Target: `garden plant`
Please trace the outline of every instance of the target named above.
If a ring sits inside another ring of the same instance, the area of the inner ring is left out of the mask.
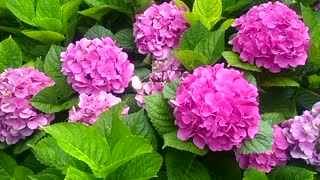
[[[320,10],[320,0],[291,0],[275,1],[253,0],[59,0],[0,0],[0,180],[142,180],[146,179],[179,180],[319,180],[320,164]]]

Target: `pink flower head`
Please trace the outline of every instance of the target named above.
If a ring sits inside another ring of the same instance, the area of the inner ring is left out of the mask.
[[[111,38],[108,37],[100,39],[97,38],[90,40],[83,38],[75,44],[72,43],[68,46],[66,51],[61,53],[62,69],[63,73],[67,76],[68,81],[76,91],[80,93],[95,94],[101,91],[120,93],[124,92],[124,90],[128,85],[133,74],[134,66],[128,59],[128,55],[120,48],[116,46],[114,41]]]
[[[266,172],[270,172],[275,166],[282,165],[280,166],[286,165],[287,159],[288,161],[290,157],[289,155],[286,151],[289,146],[289,144],[286,140],[286,138],[283,133],[281,127],[277,125],[273,126],[274,137],[274,141],[272,147],[272,151],[263,153],[243,154],[239,153],[235,153],[237,161],[239,162],[240,167],[244,169],[251,168],[256,168],[260,170]]]
[[[74,107],[69,111],[69,121],[73,122],[78,121],[91,125],[95,122],[100,114],[104,111],[117,104],[121,102],[121,99],[112,95],[111,93],[107,93],[103,91],[102,91],[98,94],[96,94],[88,95],[84,93],[80,94],[80,100],[78,105],[79,109],[78,109]],[[127,107],[123,110],[122,114],[127,114],[129,109],[129,107]]]
[[[178,134],[178,138],[184,141],[192,138],[195,145],[202,149],[207,145],[213,151],[231,150],[234,146],[241,147],[244,140],[253,138],[259,132],[259,121],[260,117],[257,99],[258,91],[256,87],[245,80],[242,73],[237,70],[223,68],[224,64],[217,64],[213,66],[201,67],[195,69],[193,74],[188,75],[177,89],[176,98],[172,103],[174,107],[175,123],[179,127]]]
[[[233,25],[239,30],[236,37],[229,42],[233,47],[233,51],[240,53],[241,59],[251,64],[255,64],[259,67],[264,67],[275,73],[279,72],[283,68],[297,67],[299,65],[303,65],[306,63],[310,40],[308,32],[308,27],[301,21],[296,13],[286,5],[279,2],[272,3],[271,1],[251,8],[246,14],[235,20]]]
[[[136,21],[134,24],[134,31],[135,41],[138,47],[139,52],[143,54],[152,53],[155,59],[162,60],[168,57],[171,49],[178,48],[179,40],[183,32],[189,27],[188,23],[183,14],[184,10],[181,10],[172,2],[169,3],[165,2],[163,4],[159,5],[154,4],[147,9],[144,13],[136,15]]]
[[[320,167],[320,110],[320,101],[313,106],[312,111],[304,111],[301,116],[297,116],[292,119],[290,119],[282,124],[284,128],[283,131],[290,145],[289,151],[292,158],[303,159],[309,164]]]
[[[138,80],[135,76],[134,80],[138,83],[141,83],[141,85],[137,87],[134,87],[137,92],[137,94],[135,98],[136,99],[139,106],[144,107],[145,105],[143,98],[143,96],[148,95],[154,94],[155,93],[162,92],[164,87],[164,83],[171,82],[175,80],[182,79],[188,74],[177,59],[174,57],[169,57],[169,58],[163,61],[153,61],[152,66],[152,72],[150,73],[148,81],[144,82],[141,82],[139,78]],[[134,81],[131,82],[134,84]]]
[[[29,100],[46,87],[55,85],[53,81],[43,73],[33,68],[29,67],[23,67],[25,68],[13,69],[9,68],[0,74],[0,142],[5,142],[8,144],[13,144],[17,143],[20,139],[24,139],[32,134],[34,130],[39,129],[43,126],[49,125],[54,118],[54,114],[48,114],[42,113],[29,104],[28,100]]]

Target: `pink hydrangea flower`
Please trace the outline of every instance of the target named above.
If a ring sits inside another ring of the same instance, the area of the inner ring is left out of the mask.
[[[259,67],[264,67],[272,72],[277,73],[283,68],[297,67],[299,65],[304,65],[307,59],[310,40],[308,32],[308,28],[300,19],[296,12],[291,9],[286,5],[279,2],[272,3],[271,1],[251,8],[247,14],[241,16],[240,18],[236,19],[233,25],[239,30],[235,38],[228,43],[233,44],[233,51],[240,53],[240,54],[242,60],[251,64],[255,64]]]
[[[177,89],[176,99],[171,102],[174,107],[175,124],[179,127],[178,134],[178,138],[184,141],[192,138],[195,145],[202,149],[207,145],[213,151],[231,150],[234,146],[241,147],[244,140],[253,138],[258,133],[260,116],[257,98],[258,94],[257,88],[244,79],[243,74],[237,70],[223,68],[224,64],[215,64],[217,65],[196,68],[193,73],[186,77]]]
[[[77,92],[81,93],[94,94],[102,91],[120,93],[124,92],[124,89],[128,86],[134,70],[134,65],[129,62],[127,53],[123,52],[121,48],[117,47],[112,39],[108,37],[100,39],[96,38],[91,40],[84,38],[74,44],[69,44],[66,51],[61,53],[62,69],[63,73],[67,76],[68,81]]]
[[[48,114],[42,113],[29,104],[28,100],[29,100],[46,87],[55,85],[53,81],[43,73],[33,68],[29,67],[24,67],[26,68],[14,69],[9,68],[0,74],[0,142],[5,142],[8,144],[13,144],[17,143],[20,139],[24,139],[32,134],[35,130],[39,129],[43,126],[49,125],[54,118],[54,114]]]
[[[290,145],[289,151],[292,158],[302,159],[306,161],[307,163],[315,166],[320,167],[320,101],[313,106],[311,111],[305,110],[301,116],[297,116],[292,119],[290,119],[282,124],[284,128],[283,131]]]
[[[162,92],[164,87],[164,83],[171,82],[175,80],[182,79],[188,74],[177,59],[174,57],[169,57],[169,58],[163,61],[153,61],[152,66],[152,72],[150,73],[148,81],[144,82],[141,82],[139,78],[135,76],[132,81],[132,84],[134,88],[137,92],[135,99],[136,99],[139,106],[144,107],[145,107],[145,102],[144,104],[143,96],[150,95],[155,93]],[[139,84],[139,86],[135,86],[135,84]]]
[[[153,57],[158,60],[162,60],[168,57],[171,50],[178,47],[180,37],[185,30],[189,27],[188,23],[183,14],[184,10],[181,10],[172,2],[169,3],[165,2],[163,4],[159,5],[154,4],[147,9],[144,13],[136,15],[136,21],[133,28],[134,32],[135,40],[139,52],[143,54],[152,53]]]
[[[272,147],[272,151],[263,153],[257,153],[247,154],[235,153],[237,161],[238,161],[241,168],[245,169],[252,168],[256,168],[262,171],[266,172],[270,172],[274,167],[279,166],[285,166],[288,159],[289,161],[290,157],[286,150],[288,149],[289,145],[284,135],[280,126],[276,125],[273,126],[274,137],[274,141]]]
[[[103,91],[102,91],[98,94],[96,94],[88,95],[84,93],[80,94],[79,99],[80,97],[79,105],[78,103],[78,108],[73,107],[69,112],[69,121],[72,122],[78,121],[91,125],[95,122],[100,114],[104,111],[117,104],[121,102],[121,99],[112,95],[111,93],[107,93]],[[127,114],[129,110],[129,107],[127,107],[123,110],[122,114]]]

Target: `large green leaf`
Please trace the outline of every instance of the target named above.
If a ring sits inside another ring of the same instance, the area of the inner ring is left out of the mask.
[[[34,39],[46,44],[54,44],[64,40],[65,38],[65,36],[59,33],[51,31],[39,30],[25,30],[20,32],[22,32],[22,33],[30,38]]]
[[[165,161],[167,171],[168,179],[176,180],[195,180],[193,179],[209,180],[211,179],[208,171],[203,165],[200,161],[197,160],[195,155],[191,153],[183,151],[181,151],[170,149],[167,153]]]
[[[70,166],[67,171],[66,175],[65,180],[98,180],[98,178],[94,177],[94,175],[87,173],[81,171],[76,168],[75,168],[71,166]]]
[[[196,147],[192,141],[183,141],[177,138],[177,131],[173,131],[169,133],[163,135],[164,143],[163,148],[167,147],[171,147],[177,149],[185,151],[188,151],[198,155],[204,155],[208,153],[208,149],[207,148],[203,149],[199,149],[197,146]]]
[[[37,0],[36,13],[36,18],[55,18],[60,20],[62,16],[62,13],[61,9],[60,0],[49,0],[51,1],[45,0]]]
[[[22,21],[30,25],[35,25],[32,21],[35,16],[35,0],[5,0],[6,4],[6,7],[18,18]]]
[[[237,149],[237,151],[243,154],[257,153],[261,153],[269,151],[272,149],[273,140],[274,138],[272,126],[267,122],[265,121],[260,121],[259,132],[253,139],[251,139],[245,140],[243,146],[239,149]]]
[[[105,5],[102,5],[98,6],[90,8],[84,10],[79,12],[82,15],[90,17],[98,21],[100,21],[102,17],[112,10],[112,9],[108,7],[110,6]]]
[[[191,26],[192,27],[196,25],[197,23],[201,22],[208,32],[209,29],[210,31],[212,27],[209,20],[204,16],[200,14],[198,14],[191,12],[185,12],[184,15],[188,21]]]
[[[31,99],[29,101],[30,104],[39,110],[43,112],[50,113],[54,113],[69,109],[72,107],[77,105],[79,100],[78,97],[76,97],[69,99],[65,101],[61,101],[58,97],[58,93],[60,90],[56,87],[58,86],[54,86],[52,87],[48,87],[41,91],[35,96]]]
[[[320,19],[319,19],[317,14],[309,7],[304,7],[302,4],[301,7],[301,13],[304,21],[307,25],[309,27],[309,31],[311,36],[312,42],[315,46],[320,47],[320,27],[319,22],[320,24]]]
[[[264,172],[258,171],[260,170],[250,168],[250,169],[245,170],[244,172],[244,176],[243,180],[258,180],[256,179],[263,180],[268,180],[268,178]]]
[[[1,180],[11,180],[11,176],[2,168],[0,166],[0,176]]]
[[[108,162],[110,158],[110,148],[108,142],[93,128],[80,123],[59,123],[43,128],[47,133],[51,134],[53,138],[55,138],[60,147],[66,152],[72,156],[87,163],[93,171],[97,171],[101,169],[104,165],[104,164]]]
[[[311,109],[312,107],[315,103],[320,102],[320,94],[317,93],[307,89],[301,88],[296,92],[296,96],[295,96],[297,103],[298,104],[306,108],[307,109]]]
[[[60,20],[55,18],[36,18],[32,20],[34,21],[33,22],[37,25],[39,29],[43,29],[45,30],[52,31],[60,33],[64,33],[64,26]]]
[[[299,167],[289,166],[278,166],[272,171],[268,174],[269,180],[293,180],[291,179],[298,180],[313,180],[315,175],[318,173]]]
[[[180,80],[175,80],[175,81],[167,83],[164,84],[164,88],[163,93],[164,98],[169,99],[175,99],[176,95],[177,88],[178,88],[181,82]]]
[[[224,50],[224,39],[225,31],[223,30],[216,30],[218,31],[210,32],[206,37],[205,35],[205,39],[201,40],[196,46],[194,50],[195,50],[195,52],[205,55],[208,59],[207,65],[208,64],[213,64],[217,62],[220,59],[221,55],[221,54]]]
[[[13,176],[15,168],[18,166],[15,160],[2,151],[0,151],[0,176],[6,174],[10,176]]]
[[[175,50],[177,51],[173,51],[173,53],[181,63],[186,68],[189,70],[192,70],[200,66],[204,66],[204,65],[208,64],[209,58],[204,55],[196,52],[192,50]]]
[[[113,33],[109,30],[105,28],[104,27],[99,25],[96,25],[92,27],[86,32],[87,33],[83,36],[89,39],[100,38],[109,37],[113,37]]]
[[[128,136],[120,139],[117,143],[112,145],[111,148],[111,153],[109,161],[109,163],[105,166],[99,169],[99,170],[96,174],[96,176],[101,177],[106,177],[112,173],[118,168],[132,159],[133,159],[139,156],[147,153],[151,153],[153,150],[152,146],[143,138],[138,136]],[[116,129],[114,130],[121,131],[121,129],[120,129]],[[114,129],[114,127],[111,128]]]
[[[134,15],[134,9],[128,1],[124,0],[90,0],[86,0],[84,1],[90,5],[95,6],[99,6],[104,5],[109,7],[107,8],[113,9],[128,15],[133,17]]]
[[[231,51],[225,51],[221,53],[223,54],[222,55],[227,62],[228,62],[228,66],[238,67],[239,68],[252,71],[261,72],[262,70],[256,66],[254,65],[252,65],[246,62],[243,62],[240,58],[238,54]]]
[[[288,86],[293,87],[299,87],[299,83],[294,80],[293,79],[289,77],[279,76],[274,76],[272,77],[267,79],[262,82],[261,81],[261,86],[268,87],[273,86],[280,87],[284,87]]]
[[[115,34],[114,38],[118,46],[132,52],[136,47],[134,40],[133,31],[131,28],[126,28],[128,29],[123,29],[119,31]]]
[[[194,50],[197,44],[209,34],[209,32],[205,26],[200,22],[199,22],[190,28],[183,34],[179,43],[179,49],[182,50]]]
[[[156,148],[153,149],[156,149],[157,145],[157,139],[154,130],[149,122],[147,117],[146,116],[144,109],[141,109],[141,110],[137,112],[123,117],[123,119],[126,124],[130,129],[133,135],[139,135],[145,138],[150,143]]]
[[[1,42],[0,43],[0,72],[9,67],[16,68],[20,67],[22,64],[22,53],[20,49],[11,36]]]
[[[64,179],[64,177],[66,176],[62,175],[61,171],[55,168],[47,168],[35,175],[29,175],[29,178],[32,180],[60,180]]]
[[[222,4],[221,0],[195,0],[194,3],[192,12],[198,14],[199,14],[207,18],[210,23],[211,27],[210,29],[220,20],[222,11]]]
[[[174,124],[174,120],[173,111],[172,109],[165,98],[164,98],[162,93],[159,93],[148,96],[144,96],[144,98],[146,105],[146,109],[153,125],[159,134],[162,135],[173,131],[177,129],[177,128]]]
[[[45,58],[44,63],[44,71],[51,79],[55,81],[55,85],[58,98],[64,100],[69,98],[74,92],[74,91],[67,81],[67,77],[63,75],[61,71],[62,67],[61,64],[60,55],[64,50],[65,49],[59,46],[53,45],[52,45],[49,50]]]
[[[156,176],[156,175],[160,168],[162,164],[162,157],[158,154],[154,152],[152,153],[148,153],[137,157],[131,160],[127,163],[119,167],[116,171],[111,174],[105,179],[110,180],[122,180],[143,179],[149,179]]]
[[[68,1],[63,4],[61,8],[62,12],[62,20],[63,24],[65,24],[66,25],[70,19],[70,18],[73,19],[72,17],[77,16],[77,12],[79,9],[79,7],[83,0],[70,0],[72,1]]]
[[[75,167],[82,170],[86,170],[88,169],[86,164],[71,156],[61,149],[57,143],[56,140],[51,137],[46,137],[37,143],[36,145],[32,146],[32,149],[35,155],[40,162],[49,166],[57,168],[61,170],[65,173],[66,173],[69,167],[70,166]]]
[[[264,121],[265,121],[272,125],[277,124],[279,124],[286,120],[282,114],[280,113],[275,112],[271,112],[269,113],[265,113],[261,115],[261,120]]]
[[[28,137],[28,139],[24,141],[22,141],[15,145],[14,150],[13,148],[13,153],[15,154],[19,154],[27,150],[31,147],[35,145],[38,141],[46,135],[47,134],[43,131],[36,131],[38,132],[34,132],[31,137]]]
[[[13,180],[28,180],[31,179],[27,176],[32,175],[34,175],[34,173],[29,169],[23,166],[18,166],[14,169],[14,173],[12,177]]]

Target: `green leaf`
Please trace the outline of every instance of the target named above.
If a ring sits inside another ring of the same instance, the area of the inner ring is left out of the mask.
[[[164,142],[163,149],[167,147],[171,147],[177,149],[185,151],[188,151],[195,154],[203,156],[204,155],[208,153],[208,149],[207,148],[203,149],[199,149],[197,146],[196,147],[192,141],[181,141],[181,140],[177,138],[177,131],[173,131],[169,133],[163,135]]]
[[[56,32],[51,31],[39,30],[40,31],[34,30],[25,30],[20,32],[24,33],[23,34],[30,38],[37,40],[46,44],[54,44],[64,40],[65,39],[64,35],[61,34]]]
[[[103,5],[107,6],[111,9],[113,9],[120,12],[128,15],[132,17],[133,17],[135,12],[133,6],[132,8],[132,4],[125,0],[106,0],[102,1],[96,0],[85,0],[85,2],[94,6],[99,6]]]
[[[65,180],[98,180],[98,178],[94,177],[94,175],[87,173],[81,171],[71,166],[70,166],[67,171],[66,175]]]
[[[235,19],[228,19],[221,24],[219,29],[224,30],[226,30],[234,23]]]
[[[55,18],[59,20],[61,19],[62,15],[61,9],[60,0],[49,0],[51,1],[43,0],[37,0],[36,13],[36,18]]]
[[[293,180],[291,179],[298,180],[313,180],[315,175],[318,173],[299,167],[289,166],[278,166],[272,171],[268,174],[269,180]]]
[[[213,64],[217,62],[220,59],[221,55],[221,54],[224,50],[224,41],[225,31],[221,30],[216,30],[218,31],[210,32],[206,37],[205,35],[205,39],[201,40],[196,46],[194,50],[198,53],[201,54],[205,55],[208,59],[208,62],[205,64]]]
[[[146,105],[146,109],[150,118],[150,120],[157,131],[160,135],[162,135],[173,131],[177,129],[177,128],[174,124],[174,120],[173,111],[167,101],[163,96],[163,94],[159,93],[158,93],[148,96],[144,96],[144,98]]]
[[[268,112],[270,113],[266,113],[262,114],[261,119],[263,121],[265,121],[272,125],[277,124],[279,124],[285,121],[286,120],[282,114],[281,113],[273,112]]]
[[[262,70],[256,66],[254,65],[252,65],[246,62],[243,62],[240,58],[238,54],[231,51],[225,51],[221,53],[224,58],[228,63],[228,67],[233,66],[233,67],[237,67],[243,69],[252,71],[261,72]]]
[[[45,58],[44,63],[44,71],[51,79],[55,81],[56,93],[59,99],[69,99],[70,97],[74,92],[74,91],[68,82],[66,76],[63,75],[61,71],[62,67],[61,66],[60,54],[64,51],[64,48],[60,47],[61,46],[52,45],[49,50]]]
[[[113,33],[109,30],[105,28],[104,27],[99,25],[96,25],[92,27],[86,32],[87,33],[83,36],[89,39],[100,38],[109,37],[113,37]]]
[[[45,169],[39,173],[35,175],[31,175],[28,177],[32,180],[60,180],[64,179],[64,175],[61,174],[61,171],[54,168],[47,168]]]
[[[69,109],[72,107],[77,105],[79,100],[78,97],[75,97],[70,99],[66,101],[60,102],[58,98],[58,94],[57,93],[59,90],[56,85],[52,87],[48,87],[41,91],[35,96],[31,99],[29,101],[30,104],[39,110],[46,113],[54,113]]]
[[[193,26],[186,31],[182,36],[179,45],[179,50],[194,50],[194,49],[199,42],[206,37],[209,33],[208,29],[200,22],[199,22]]]
[[[2,168],[0,166],[0,176],[1,180],[11,180],[11,176]]]
[[[106,177],[112,173],[118,168],[124,164],[135,158],[139,156],[147,153],[151,153],[153,150],[152,146],[143,138],[138,136],[129,136],[119,139],[116,144],[112,144],[111,151],[111,155],[109,161],[110,163],[99,169],[99,170],[95,175],[98,177]],[[117,131],[121,131],[121,129],[116,129],[113,127],[111,128]]]
[[[108,143],[94,128],[84,125],[80,123],[59,123],[49,126],[45,127],[44,129],[47,133],[51,134],[53,138],[55,138],[60,147],[66,152],[72,156],[88,164],[93,171],[98,171],[102,167],[103,167],[105,163],[109,161],[110,155],[110,148]],[[79,137],[79,132],[81,133]],[[94,140],[94,143],[91,141]]]
[[[6,4],[6,7],[18,18],[22,21],[30,25],[35,26],[35,25],[32,21],[33,18],[35,18],[35,1],[33,0],[5,0]]]
[[[28,180],[31,179],[27,177],[30,175],[34,175],[34,173],[29,169],[23,166],[18,166],[14,169],[14,173],[12,179],[17,180]]]
[[[280,87],[287,87],[285,86],[294,87],[298,87],[300,86],[299,83],[292,79],[288,77],[280,76],[274,76],[265,80],[261,83],[261,86],[268,87],[275,87],[273,86]]]
[[[314,104],[320,101],[320,94],[317,93],[307,89],[302,88],[298,88],[300,89],[296,92],[296,96],[295,96],[297,103],[298,104],[302,106],[307,109],[311,109]]]
[[[15,154],[19,154],[27,150],[32,146],[33,146],[42,138],[47,134],[43,131],[38,131],[34,133],[33,133],[32,137],[28,137],[28,139],[24,141],[20,142],[17,144],[15,146],[13,150],[14,155]]]
[[[102,17],[112,10],[112,9],[108,7],[110,6],[104,5],[100,5],[102,6],[98,6],[90,8],[84,10],[79,12],[82,15],[90,17],[98,21],[100,21]]]
[[[20,49],[10,35],[9,37],[1,42],[0,43],[0,72],[9,67],[16,68],[20,67],[22,64],[22,53]]]
[[[251,84],[255,86],[257,86],[257,84],[256,79],[253,74],[249,72],[245,72],[244,74],[244,78]]]
[[[195,180],[193,179],[209,180],[211,179],[208,170],[201,163],[201,162],[197,160],[195,155],[191,153],[183,151],[181,151],[170,149],[167,153],[165,162],[167,171],[168,179]]]
[[[1,176],[2,175],[7,174],[11,176],[13,176],[15,168],[17,167],[17,164],[15,160],[2,151],[0,151],[0,168],[3,170],[0,170],[0,178]]]
[[[127,50],[128,51],[132,52],[134,51],[136,46],[134,41],[133,30],[130,28],[126,28],[128,29],[123,29],[119,31],[115,34],[114,38],[118,46],[123,48]]]
[[[193,9],[192,12],[198,14],[199,14],[207,18],[211,25],[211,27],[210,29],[220,20],[222,11],[222,4],[221,0],[195,0],[193,5]]]
[[[160,168],[162,164],[162,158],[159,154],[155,153],[149,153],[142,155],[135,158],[131,160],[127,163],[121,166],[114,172],[107,177],[108,180],[123,180],[142,179],[149,179],[153,177],[156,177],[156,175]]]
[[[101,0],[83,0],[90,6],[99,6],[104,4],[105,3]]]
[[[100,135],[109,139],[111,135],[111,131],[112,123],[114,119],[120,119],[122,111],[125,106],[125,102],[123,100],[122,102],[109,108],[109,109],[101,113],[98,117],[96,121],[93,125],[93,126],[100,134]]]
[[[184,15],[188,21],[191,25],[191,27],[195,26],[198,22],[203,24],[204,27],[206,27],[206,31],[211,30],[212,27],[209,20],[204,16],[200,14],[198,14],[191,12],[185,12]]]
[[[163,93],[164,98],[169,99],[175,99],[176,95],[177,88],[178,88],[181,82],[180,80],[175,80],[175,81],[167,83],[164,84],[164,88]]]
[[[32,146],[32,149],[35,155],[40,162],[51,167],[54,167],[59,169],[61,169],[65,174],[70,166],[78,168],[82,170],[88,170],[87,165],[75,158],[71,156],[64,151],[60,148],[55,140],[51,137],[46,137],[37,143],[36,145]]]
[[[37,18],[33,19],[33,21],[40,29],[49,30],[47,31],[52,31],[60,33],[64,33],[64,26],[60,20],[55,18]]]
[[[145,138],[149,143],[153,145],[154,149],[156,149],[157,145],[157,139],[154,130],[148,120],[145,113],[144,109],[141,109],[141,110],[137,112],[123,117],[123,119],[126,124],[130,129],[133,135],[139,135]]]
[[[181,9],[186,9],[187,13],[189,10],[189,9],[187,5],[181,0],[173,0],[174,4],[177,5],[178,8]]]
[[[237,149],[238,152],[244,154],[257,153],[261,153],[269,151],[272,149],[273,139],[274,138],[272,126],[267,122],[265,121],[260,121],[259,132],[257,135],[255,135],[254,139],[249,139],[245,141],[244,142],[243,146],[239,149]]]
[[[183,65],[183,66],[189,70],[192,70],[200,66],[203,66],[207,64],[209,60],[208,59],[205,55],[198,53],[192,50],[175,50],[177,51],[173,51],[173,53],[177,58]]]
[[[313,44],[318,47],[320,47],[320,27],[319,22],[320,24],[320,19],[316,16],[319,16],[314,12],[313,11],[310,7],[304,7],[302,4],[301,7],[301,13],[303,17],[304,22],[306,23],[309,28],[310,35],[312,40],[312,44]]]
[[[260,170],[250,168],[250,169],[245,170],[244,172],[244,176],[243,180],[258,180],[256,179],[263,180],[268,180],[268,178],[264,172],[258,171]]]

